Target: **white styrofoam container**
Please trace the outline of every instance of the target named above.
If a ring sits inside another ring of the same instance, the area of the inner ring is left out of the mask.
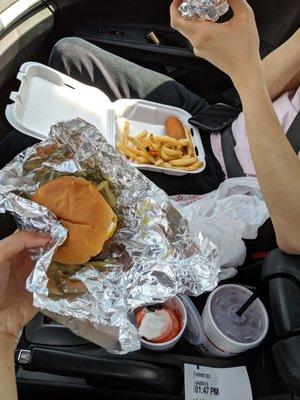
[[[176,116],[187,126],[192,129],[193,135],[192,139],[198,159],[203,163],[202,167],[195,171],[183,171],[159,167],[152,165],[139,165],[132,162],[131,164],[141,169],[179,176],[199,173],[205,169],[205,155],[199,131],[188,124],[190,114],[179,108],[142,100],[136,100],[122,99],[112,103],[108,97],[98,89],[81,83],[51,68],[39,63],[29,62],[22,65],[17,77],[21,82],[18,92],[12,92],[10,98],[14,102],[6,107],[6,117],[10,124],[19,131],[32,137],[42,140],[48,138],[51,126],[60,121],[68,120],[79,117],[92,124],[96,127],[111,145],[115,146],[121,131],[121,125],[126,118],[130,125],[129,135],[135,136],[145,129],[156,135],[165,135],[165,122],[168,116]]]

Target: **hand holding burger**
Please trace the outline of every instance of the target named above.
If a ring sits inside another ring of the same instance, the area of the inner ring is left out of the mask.
[[[26,279],[31,272],[34,265],[29,253],[30,249],[46,245],[50,239],[49,234],[42,234],[34,232],[27,232],[18,232],[0,241],[0,333],[15,338],[20,332],[24,325],[28,323],[35,315],[36,311],[32,304],[32,295],[26,291],[25,287]]]
[[[37,311],[32,304],[32,295],[26,291],[25,284],[27,277],[31,272],[34,265],[29,253],[29,249],[46,246],[50,239],[50,235],[24,231],[16,233],[0,241],[0,352],[1,356],[0,363],[0,399],[13,400],[17,400],[17,393],[15,377],[14,358],[14,349],[16,338],[22,329],[33,317]]]

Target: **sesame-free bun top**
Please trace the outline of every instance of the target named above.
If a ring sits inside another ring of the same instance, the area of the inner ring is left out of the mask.
[[[82,264],[87,262],[93,257],[100,253],[106,240],[111,237],[116,227],[116,215],[99,191],[91,183],[84,179],[71,176],[64,176],[52,180],[42,186],[32,197],[33,201],[47,208],[55,214],[65,228],[68,229],[68,236],[63,245],[59,247],[52,260],[58,262],[65,264]]]

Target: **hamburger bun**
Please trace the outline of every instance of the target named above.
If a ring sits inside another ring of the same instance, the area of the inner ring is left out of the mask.
[[[99,225],[107,228],[113,216],[113,211],[104,198],[99,192],[96,187],[86,180],[82,178],[78,178],[71,176],[63,176],[50,181],[44,185],[33,195],[32,200],[44,206],[53,212],[57,218],[69,221],[75,224],[85,224],[94,226]]]
[[[61,223],[68,231],[68,236],[65,242],[57,250],[52,260],[67,265],[82,264],[87,262],[93,257],[100,253],[106,240],[113,236],[117,223],[117,218],[115,213],[95,186],[83,178],[79,178],[71,176],[65,176],[54,179],[42,186],[32,197],[33,201],[47,208],[54,213]]]

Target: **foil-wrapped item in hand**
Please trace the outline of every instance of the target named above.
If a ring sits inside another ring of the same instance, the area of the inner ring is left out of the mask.
[[[126,353],[140,348],[140,340],[133,313],[136,308],[164,302],[179,293],[196,296],[206,291],[211,291],[218,283],[220,268],[219,255],[216,246],[191,224],[173,207],[167,195],[150,181],[138,170],[123,160],[119,154],[104,138],[95,127],[80,119],[59,123],[52,128],[49,139],[28,149],[19,155],[0,172],[0,212],[10,211],[16,219],[19,229],[46,231],[52,234],[53,244],[41,254],[37,254],[36,267],[27,282],[27,289],[33,293],[34,305],[47,315],[68,327],[75,333],[115,353]],[[87,179],[98,185],[107,180],[116,199],[115,209],[119,222],[115,235],[106,243],[102,252],[96,260],[74,268],[66,278],[81,289],[69,296],[65,290],[65,295],[49,295],[49,285],[52,274],[66,272],[51,263],[56,248],[65,241],[67,232],[51,212],[30,200],[40,186],[58,176],[73,175]]]
[[[179,11],[184,19],[198,19],[204,21],[210,21],[215,22],[223,15],[229,10],[229,6],[226,0],[186,0],[179,6]]]

